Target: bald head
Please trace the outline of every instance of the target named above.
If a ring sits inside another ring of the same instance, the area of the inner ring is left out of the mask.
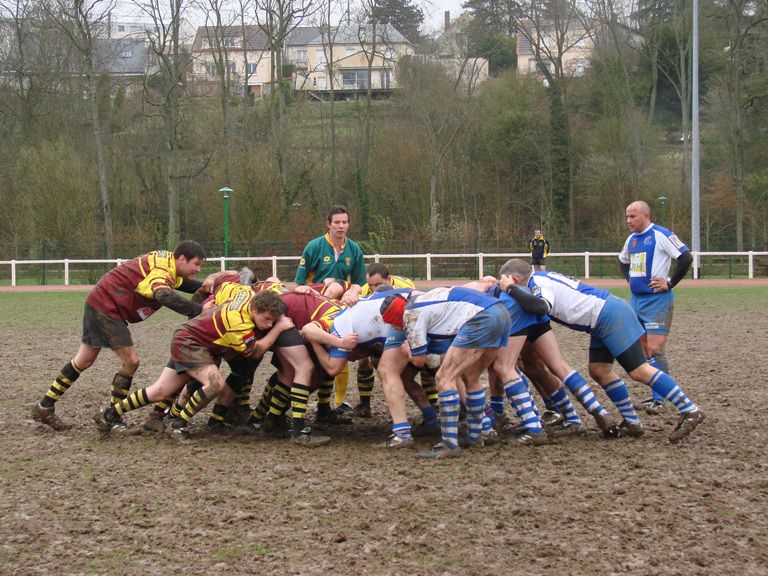
[[[507,287],[513,284],[518,285],[526,285],[533,271],[532,266],[526,261],[519,259],[509,259],[500,269],[500,283],[502,290],[506,290]]]
[[[646,229],[651,224],[650,211],[649,205],[643,201],[634,201],[626,209],[626,221],[630,232],[639,233]]]

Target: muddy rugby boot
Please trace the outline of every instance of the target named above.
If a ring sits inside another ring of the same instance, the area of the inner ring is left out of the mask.
[[[641,422],[630,422],[625,419],[615,427],[615,433],[617,438],[623,438],[627,437],[638,438],[643,436],[645,432],[644,428]]]
[[[668,438],[671,443],[676,443],[687,437],[692,432],[705,420],[705,414],[699,408],[695,411],[681,414],[680,419],[675,429]]]
[[[382,443],[377,445],[377,447],[386,449],[415,448],[413,437],[405,439],[398,435],[393,433],[389,437],[386,441]]]
[[[119,417],[111,404],[107,406],[103,407],[92,417],[96,425],[96,426],[101,432],[110,433],[112,429],[122,423],[123,428],[125,425]]]
[[[634,409],[644,411],[650,415],[659,415],[665,413],[665,404],[654,399],[650,398],[634,406]]]
[[[449,448],[444,442],[440,442],[432,447],[430,450],[416,453],[416,457],[424,459],[437,460],[460,457],[460,448]]]
[[[610,415],[607,413],[601,414],[596,411],[594,411],[589,414],[594,418],[595,422],[603,433],[603,435],[607,438],[615,437],[614,432],[617,427]]]
[[[361,418],[372,418],[372,412],[370,404],[360,403],[354,407],[353,412],[353,416]]]
[[[302,446],[312,448],[326,445],[331,442],[331,438],[327,436],[315,435],[309,427],[304,427],[299,433],[294,435],[291,439],[292,443]]]
[[[493,445],[498,444],[500,440],[498,434],[496,430],[490,429],[481,433],[481,437],[485,446],[489,446]]]
[[[155,433],[161,433],[165,430],[164,413],[160,412],[154,409],[148,416],[144,423],[143,422],[142,429],[145,431]]]
[[[565,418],[560,412],[549,410],[545,410],[542,414],[541,419],[541,423],[545,426],[557,426],[564,422]]]
[[[555,427],[551,427],[547,429],[547,434],[554,438],[565,438],[570,437],[583,436],[587,434],[587,428],[582,424],[569,423],[566,421],[563,425]]]
[[[31,407],[31,416],[34,421],[44,424],[57,431],[62,431],[70,428],[72,426],[66,423],[55,414],[55,406],[49,407],[44,407],[39,403],[37,403]]]
[[[525,446],[537,446],[545,444],[549,441],[546,432],[532,433],[527,431],[514,437],[511,441],[513,444]]]
[[[187,422],[181,418],[169,418],[167,421],[167,425],[165,429],[165,434],[177,441],[182,442],[189,440],[190,436]]]

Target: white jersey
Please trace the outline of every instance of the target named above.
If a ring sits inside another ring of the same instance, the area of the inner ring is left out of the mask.
[[[650,224],[646,229],[639,233],[633,233],[626,240],[619,257],[620,262],[630,265],[629,274],[630,289],[635,294],[650,294],[654,293],[650,283],[652,277],[667,278],[670,270],[672,259],[676,260],[683,253],[689,251],[686,245],[671,231],[655,224]]]
[[[464,324],[480,312],[499,302],[499,300],[483,292],[463,287],[444,287],[434,289],[413,299],[406,308],[403,315],[403,324],[407,339],[413,355],[425,354],[430,340],[440,340],[451,339],[460,331]]]
[[[377,342],[383,343],[392,329],[390,325],[384,322],[381,316],[380,308],[385,297],[395,293],[401,293],[407,295],[412,289],[400,289],[392,291],[380,292],[364,298],[359,299],[355,305],[344,309],[334,317],[330,333],[343,338],[353,333],[358,336],[358,346],[369,346]]]
[[[534,273],[531,277],[528,284],[533,293],[541,297],[548,302],[550,309],[548,313],[552,319],[575,330],[590,332],[596,326],[598,318],[606,301],[610,295],[609,291],[583,283],[571,277],[551,271],[540,271]]]

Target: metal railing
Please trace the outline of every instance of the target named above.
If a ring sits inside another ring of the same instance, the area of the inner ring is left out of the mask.
[[[485,267],[491,263],[497,271],[494,261],[516,257],[526,259],[530,257],[529,253],[463,253],[381,254],[365,255],[367,262],[385,262],[392,264],[398,261],[409,260],[413,262],[423,260],[423,273],[417,273],[414,266],[412,277],[432,280],[436,262],[457,260],[463,265],[462,274],[470,278],[476,271],[477,278],[487,274]],[[746,259],[746,275],[750,280],[756,277],[756,259],[762,258],[760,270],[765,271],[761,276],[768,276],[768,252],[693,252],[692,278],[696,279],[701,276],[701,267],[703,262],[717,262],[717,258],[727,258],[727,263],[718,267],[719,273],[710,273],[711,276],[724,276],[733,277],[733,262],[738,259],[737,266],[743,270],[743,260]],[[10,286],[18,286],[20,267],[39,265],[43,267],[54,265],[63,265],[63,285],[70,286],[73,266],[82,265],[119,265],[128,260],[120,258],[114,259],[63,259],[41,260],[1,260],[0,266],[10,266]],[[601,270],[600,277],[603,277],[602,263],[604,258],[610,258],[614,264],[619,253],[613,252],[586,252],[555,253],[548,255],[549,266],[559,270],[558,261],[569,259],[567,267],[569,272],[575,269],[574,274],[587,279],[592,278],[592,259],[600,259]],[[264,263],[271,267],[271,275],[279,277],[279,263],[298,262],[299,256],[234,256],[232,257],[212,257],[207,260],[206,264],[217,263],[220,270],[225,270],[230,265],[248,263]],[[85,283],[95,283],[99,275],[90,274]],[[0,271],[0,284],[4,283],[4,274]],[[42,284],[48,283],[44,271]]]

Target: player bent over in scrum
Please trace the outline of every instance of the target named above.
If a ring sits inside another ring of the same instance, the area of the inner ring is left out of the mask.
[[[94,417],[97,427],[107,434],[116,421],[125,413],[173,396],[193,378],[203,386],[192,394],[172,431],[182,435],[186,434],[186,426],[195,414],[216,397],[225,384],[224,379],[218,367],[222,356],[228,353],[238,353],[248,357],[259,357],[272,346],[282,331],[293,327],[292,321],[283,315],[284,306],[279,296],[271,292],[261,292],[255,295],[242,291],[235,299],[225,305],[214,308],[182,324],[174,333],[171,346],[171,360],[155,383],[148,387],[138,390],[117,404],[103,407]],[[269,331],[260,340],[255,336],[257,331]]]

